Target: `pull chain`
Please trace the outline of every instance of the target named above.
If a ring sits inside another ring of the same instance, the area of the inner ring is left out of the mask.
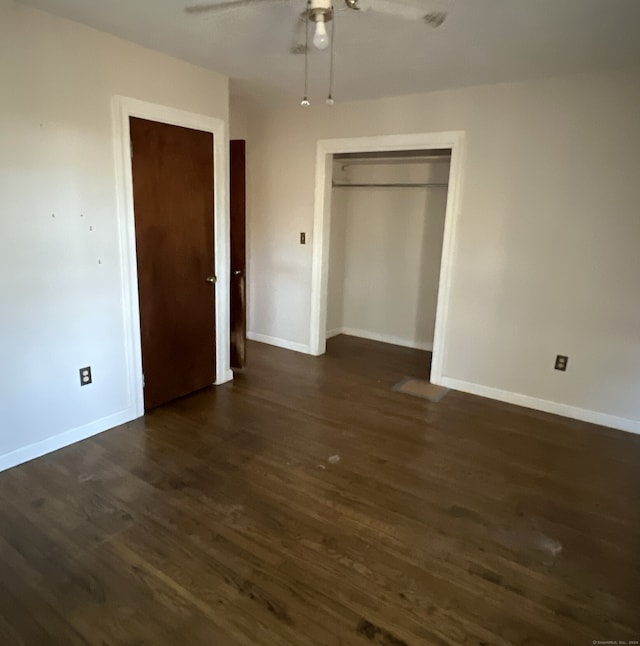
[[[335,35],[336,15],[337,11],[332,10],[333,17],[331,31],[331,40],[330,63],[329,91],[326,101],[326,105],[330,106],[334,105],[333,91],[334,81],[334,43]]]
[[[303,99],[301,102],[301,106],[306,107],[310,106],[310,103],[308,99],[308,67],[309,45],[309,25],[310,5],[310,1],[307,4],[307,9],[305,15],[305,67],[304,90],[304,94]]]

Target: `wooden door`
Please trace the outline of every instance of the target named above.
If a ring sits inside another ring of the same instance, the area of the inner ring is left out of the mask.
[[[245,140],[230,140],[230,202],[231,272],[230,296],[231,300],[231,335],[230,339],[231,347],[231,365],[235,370],[244,368],[246,361],[246,223],[246,194],[245,190],[246,144]]]
[[[145,383],[144,397],[145,411],[215,382],[214,244],[213,218],[214,214],[213,137],[211,133],[131,117],[132,163],[143,371]]]

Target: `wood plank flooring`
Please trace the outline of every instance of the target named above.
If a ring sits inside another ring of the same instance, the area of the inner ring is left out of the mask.
[[[347,337],[335,337],[324,357],[311,357],[255,343],[249,344],[249,366],[233,383],[203,391],[153,411],[143,418],[0,475],[0,644],[247,645],[281,646],[314,645],[587,645],[599,640],[640,640],[640,437],[451,391],[439,404],[393,392],[390,388],[405,375],[427,377],[429,354]]]

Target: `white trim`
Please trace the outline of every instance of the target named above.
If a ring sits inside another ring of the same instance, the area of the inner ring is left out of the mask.
[[[448,325],[450,309],[450,296],[452,280],[455,270],[455,256],[457,229],[461,200],[461,190],[463,178],[464,133],[452,133],[450,174],[445,217],[441,263],[438,289],[430,379],[433,383],[442,378],[446,355],[448,348],[447,344],[448,336]]]
[[[433,342],[419,342],[391,335],[383,334],[366,330],[347,327],[340,328],[335,328],[326,332],[326,338],[328,339],[341,334],[390,344],[420,350],[429,351],[433,350]]]
[[[137,270],[129,121],[130,116],[211,132],[214,137],[214,152],[215,214],[214,221],[215,272],[217,277],[215,294],[216,342],[216,384],[224,383],[234,377],[230,367],[230,291],[229,282],[230,262],[228,172],[228,142],[227,129],[224,120],[121,96],[113,96],[112,101],[112,121],[114,137],[115,167],[122,283],[122,296],[129,398],[132,403],[132,419],[144,414]]]
[[[309,350],[309,346],[284,339],[247,331],[247,338],[250,340],[271,345],[305,354],[310,354]]]
[[[316,158],[316,169],[313,230],[312,241],[312,259],[310,293],[311,298],[310,309],[310,329],[309,344],[311,355],[323,355],[326,350],[326,331],[328,276],[331,202],[332,156],[334,151],[330,151],[327,147],[329,140],[319,140],[317,145]]]
[[[480,396],[541,411],[575,419],[632,433],[640,434],[640,421],[625,418],[542,399],[532,397],[512,392],[485,386],[449,377],[441,377],[438,381],[433,383],[453,389]]]
[[[313,240],[313,252],[311,282],[310,330],[310,354],[321,355],[326,351],[326,322],[331,201],[331,166],[333,153],[431,149],[448,149],[452,151],[443,243],[431,371],[431,380],[435,382],[441,378],[447,349],[448,319],[450,303],[450,287],[455,268],[455,243],[461,193],[464,135],[462,131],[441,132],[320,140],[317,144]]]
[[[44,440],[20,448],[12,452],[0,456],[0,472],[11,468],[90,437],[132,420],[136,417],[134,407],[127,409],[81,426],[53,436]]]

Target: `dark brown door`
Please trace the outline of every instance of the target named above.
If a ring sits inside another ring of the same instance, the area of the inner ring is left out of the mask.
[[[213,220],[214,214],[213,137],[211,133],[131,117],[132,162],[143,370],[145,382],[144,397],[146,410],[212,384],[215,380],[214,256]]]
[[[231,338],[231,367],[237,369],[244,368],[246,361],[246,230],[245,222],[246,212],[245,173],[246,163],[245,158],[246,142],[242,140],[230,140],[230,203],[231,271],[230,297],[231,301]]]

